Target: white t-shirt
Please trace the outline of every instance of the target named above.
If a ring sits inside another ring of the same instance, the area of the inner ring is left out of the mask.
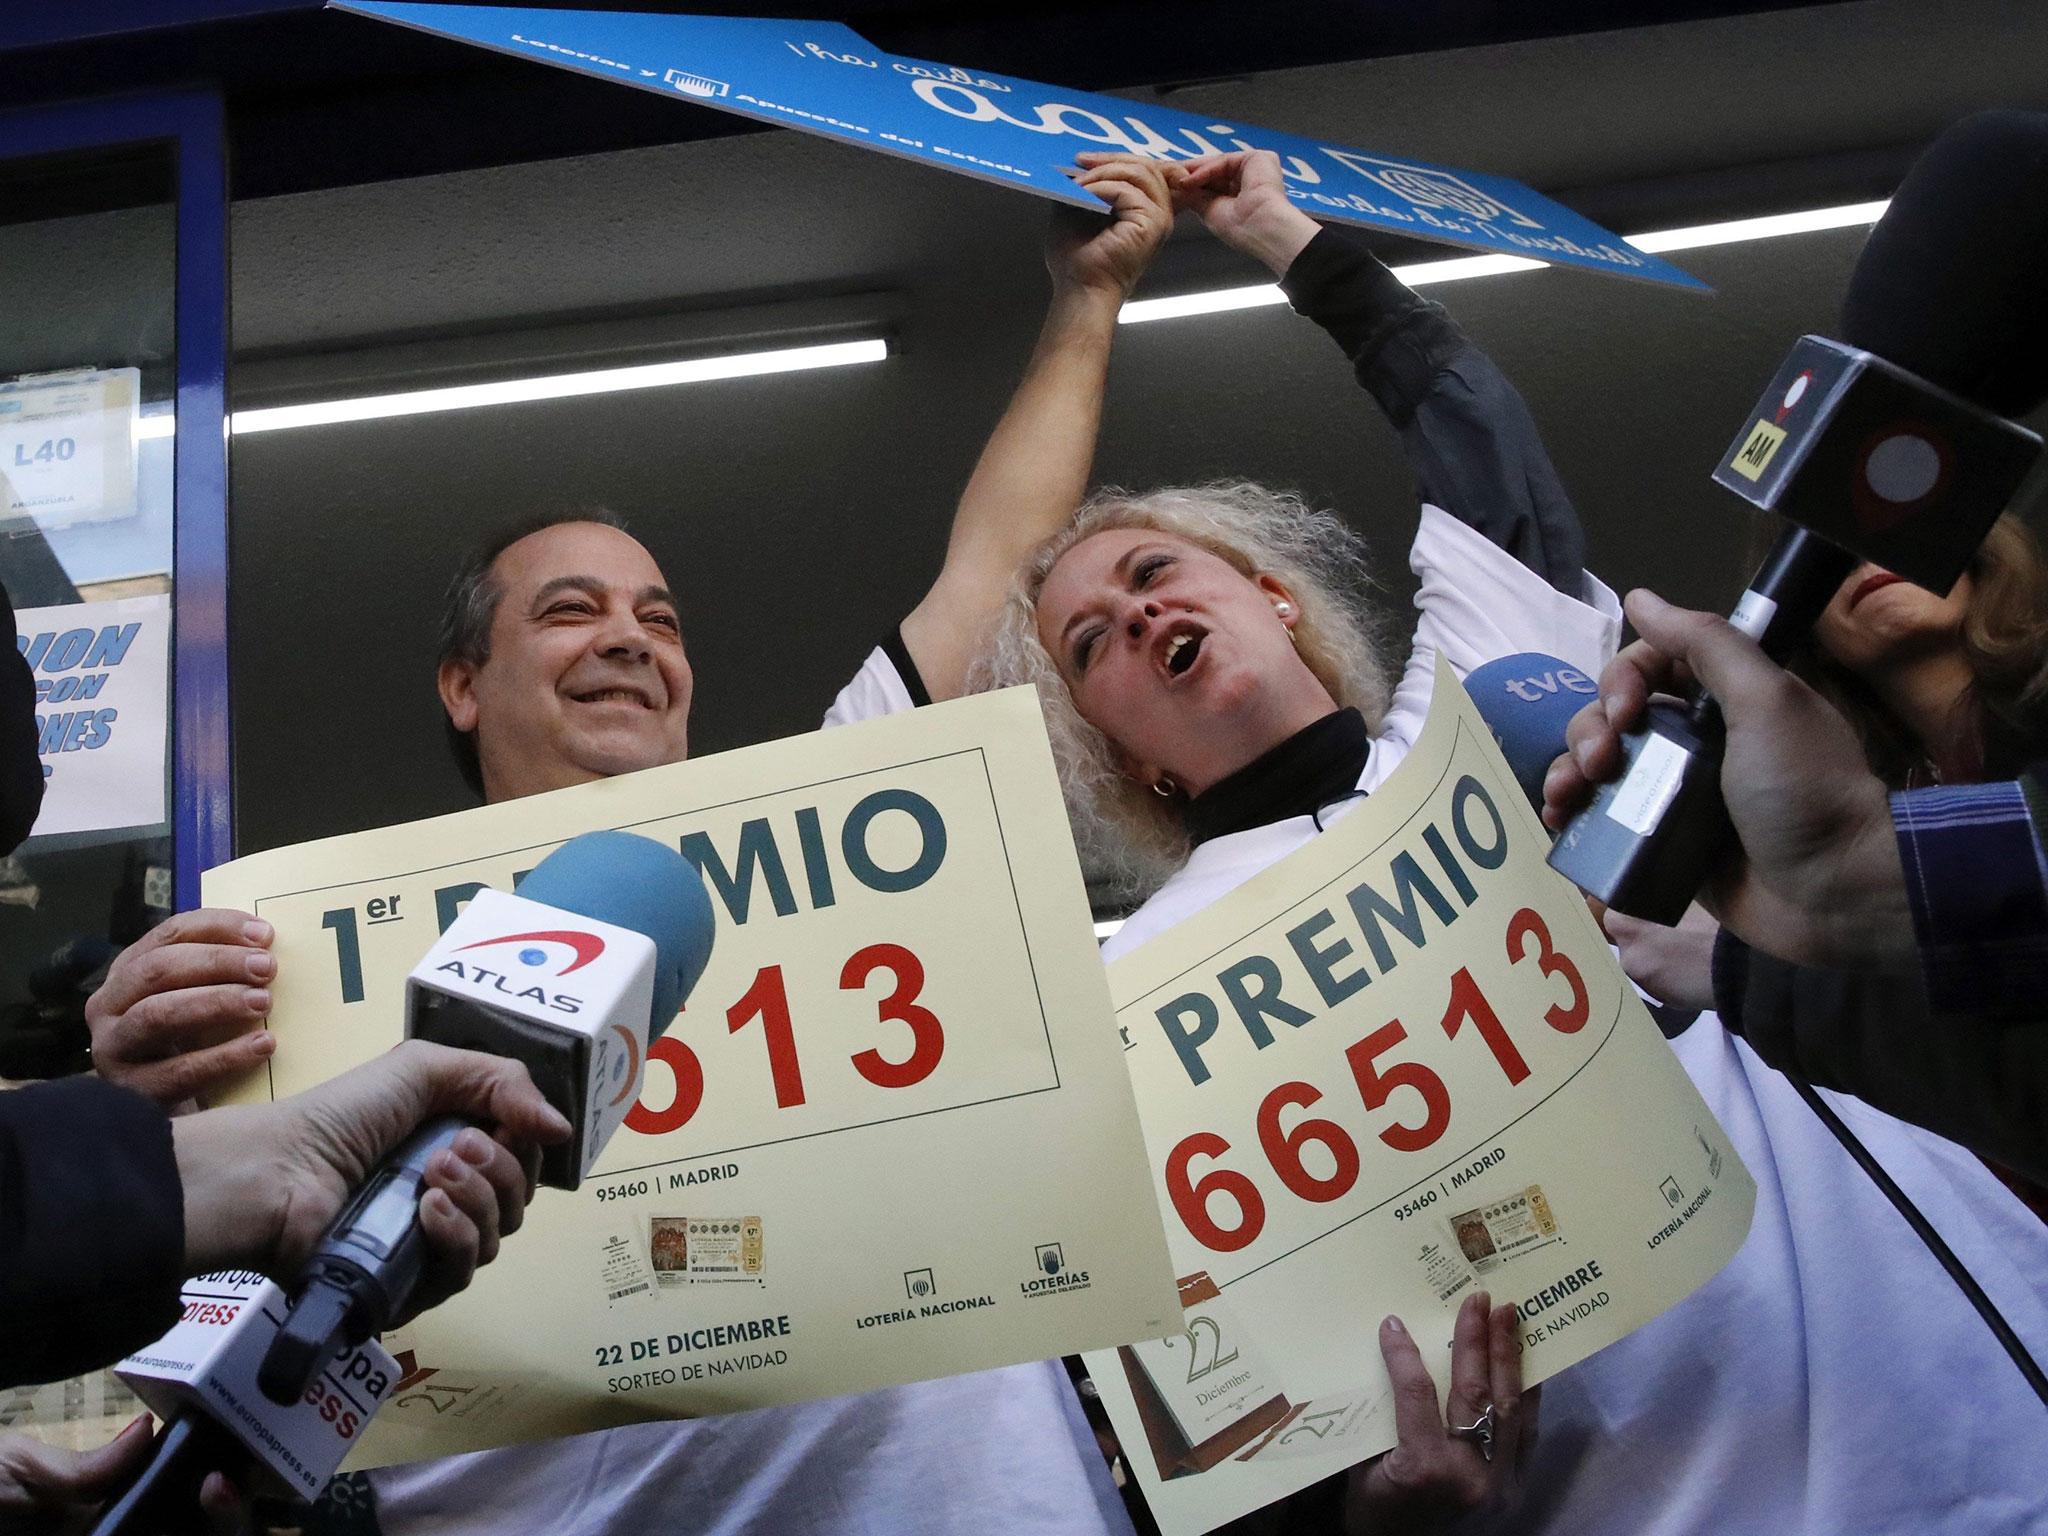
[[[2002,1536],[2048,1532],[2048,1415],[1934,1258],[1785,1080],[1706,1012],[1671,1045],[1759,1185],[1750,1235],[1731,1263],[1684,1303],[1542,1386],[1537,1452],[1525,1465],[1526,1499],[1512,1515],[1470,1528],[1487,1536],[1689,1536],[1693,1533],[1766,1533],[1770,1536]],[[2048,1359],[2048,1229],[1967,1151],[1842,1095],[1822,1094],[1941,1233],[2038,1359]]]
[[[1070,1533],[1130,1533],[1131,1526],[1062,1366],[1050,1361],[713,1419],[647,1424],[374,1472],[379,1524],[389,1536],[508,1536],[547,1532],[642,1536],[946,1536],[984,1530],[1066,1536]]]
[[[712,1419],[653,1423],[373,1472],[380,1526],[390,1536],[487,1536],[544,1531],[591,1536],[942,1536],[995,1530],[1024,1536],[1131,1536],[1132,1526],[1062,1363],[1047,1361]],[[880,648],[834,704],[828,725],[905,710],[914,702],[897,669]]]
[[[1543,1385],[1537,1449],[1524,1464],[1525,1501],[1500,1520],[1459,1525],[1463,1536],[1992,1536],[2048,1530],[2048,1417],[1952,1283],[1784,1079],[1705,1013],[1672,1046],[1759,1185],[1750,1237],[1722,1272],[1677,1308]],[[1616,640],[1610,592],[1594,586],[1592,607],[1571,603],[1495,547],[1446,517],[1426,515],[1412,560],[1422,580],[1415,651],[1359,787],[1377,786],[1411,745],[1427,706],[1430,651],[1442,650],[1461,674],[1497,655],[1542,650],[1595,674]],[[1934,1223],[2038,1358],[2048,1358],[2048,1230],[1966,1151],[1851,1100],[1828,1094],[1839,1113]],[[1213,901],[1317,835],[1306,815],[1210,841],[1103,948],[1111,960]]]

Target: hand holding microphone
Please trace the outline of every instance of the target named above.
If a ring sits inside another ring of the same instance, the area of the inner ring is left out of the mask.
[[[289,1275],[303,1262],[326,1227],[370,1169],[424,1120],[455,1113],[495,1127],[491,1134],[471,1127],[428,1170],[419,1214],[431,1257],[412,1311],[423,1310],[464,1288],[476,1266],[494,1258],[501,1238],[519,1227],[542,1148],[567,1140],[571,1127],[539,1094],[521,1063],[409,1040],[373,1061],[318,1087],[270,1106],[228,1106],[177,1119],[172,1126],[174,1150],[186,1195],[186,1270],[195,1273],[239,1265]]]
[[[171,1418],[142,1474],[101,1518],[100,1536],[151,1531],[191,1513],[211,1472],[236,1466],[309,1497],[396,1383],[396,1367],[370,1338],[459,1290],[518,1223],[537,1182],[574,1190],[629,1110],[650,1042],[670,1024],[708,959],[716,926],[700,875],[672,848],[632,834],[605,831],[572,839],[528,874],[516,895],[481,890],[407,979],[406,1043],[352,1073],[280,1105],[208,1112],[176,1123],[180,1165],[191,1169],[188,1267],[249,1262],[291,1278],[285,1292],[233,1275],[214,1276],[216,1328],[177,1327],[125,1369],[132,1386]],[[350,1411],[322,1412],[345,1398]]]
[[[1620,653],[1600,675],[1600,699],[1577,712],[1566,731],[1567,752],[1557,758],[1544,783],[1544,819],[1553,829],[1564,826],[1601,785],[1623,770],[1622,734],[1643,716],[1653,692],[1675,685],[1681,666],[1719,700],[1727,728],[1718,781],[1738,842],[1703,893],[1706,904],[1730,930],[1758,949],[1804,964],[1904,969],[1915,963],[1915,939],[1885,787],[1870,771],[1848,724],[1813,691],[1770,661],[1754,641],[1718,616],[1676,608],[1647,591],[1636,591],[1626,601],[1628,616],[1643,638]]]
[[[625,832],[597,832],[574,838],[543,860],[512,895],[482,890],[415,968],[407,983],[406,1034],[502,1059],[502,1067],[537,1085],[561,1130],[524,1178],[574,1191],[631,1109],[649,1044],[671,1023],[708,961],[716,926],[701,876],[675,849]],[[436,1300],[426,1253],[436,1225],[452,1219],[424,1189],[455,1155],[487,1157],[485,1139],[452,1114],[426,1121],[380,1165],[359,1169],[360,1191],[311,1248],[281,1328],[265,1354],[259,1378],[263,1393],[278,1405],[296,1404],[343,1346],[359,1344]]]

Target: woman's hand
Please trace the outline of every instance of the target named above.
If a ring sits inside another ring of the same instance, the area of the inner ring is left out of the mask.
[[[1397,1317],[1388,1317],[1381,1325],[1380,1344],[1394,1392],[1398,1446],[1351,1472],[1346,1502],[1346,1529],[1355,1536],[1434,1532],[1476,1508],[1507,1508],[1520,1496],[1520,1460],[1535,1445],[1538,1391],[1522,1391],[1520,1334],[1513,1305],[1491,1306],[1487,1292],[1476,1292],[1461,1305],[1454,1326],[1447,1418],[1418,1348]],[[1491,1434],[1472,1429],[1483,1424]]]
[[[1284,276],[1296,257],[1316,235],[1320,226],[1287,197],[1285,181],[1278,156],[1272,151],[1241,151],[1192,159],[1182,166],[1176,202],[1198,215],[1211,232],[1229,246],[1264,263],[1276,276]]]
[[[1108,206],[1109,222],[1078,208],[1056,207],[1047,239],[1046,260],[1057,294],[1082,293],[1113,297],[1118,304],[1127,298],[1164,243],[1175,217],[1173,188],[1181,169],[1173,163],[1104,152],[1079,154],[1076,183],[1101,197]]]

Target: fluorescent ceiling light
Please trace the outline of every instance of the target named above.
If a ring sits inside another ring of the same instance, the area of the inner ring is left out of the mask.
[[[232,414],[230,431],[241,434],[572,397],[883,361],[889,354],[886,340],[871,339],[525,378],[483,384],[441,387],[297,405],[240,410]],[[160,435],[171,427],[155,428],[155,421],[171,422],[171,417],[144,419],[137,435]]]
[[[1662,253],[1875,223],[1888,206],[1888,200],[1877,201],[1660,231],[1625,237],[1627,243],[1647,253]]]
[[[1281,304],[1287,300],[1278,285],[1265,284],[1126,302],[1119,313],[1118,324],[1138,324],[1150,321]]]
[[[1538,260],[1501,255],[1477,255],[1469,257],[1417,263],[1391,268],[1392,272],[1411,288],[1438,282],[1452,281],[1538,269],[1550,264]]]
[[[1128,302],[1119,314],[1119,323],[1126,324],[1282,304],[1287,301],[1279,285],[1267,284]],[[1479,255],[1409,264],[1391,269],[1409,287],[1536,269],[1549,264],[1538,260],[1500,255]]]
[[[132,441],[139,441],[169,437],[175,434],[176,420],[174,411],[166,410],[158,414],[140,416],[133,424]]]
[[[1875,223],[1888,205],[1885,200],[1645,233],[1624,238],[1627,243],[1648,253],[1662,253]],[[1119,323],[1126,324],[1284,304],[1286,297],[1277,285],[1266,284],[1128,302],[1119,316]],[[1536,269],[1550,263],[1502,255],[1480,255],[1404,265],[1391,270],[1410,287]]]

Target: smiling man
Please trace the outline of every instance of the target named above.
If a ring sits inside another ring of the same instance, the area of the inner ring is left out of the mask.
[[[452,583],[442,627],[437,679],[455,755],[466,779],[487,801],[496,802],[685,759],[692,681],[675,604],[650,553],[605,513],[539,521],[512,529],[467,560]]]

